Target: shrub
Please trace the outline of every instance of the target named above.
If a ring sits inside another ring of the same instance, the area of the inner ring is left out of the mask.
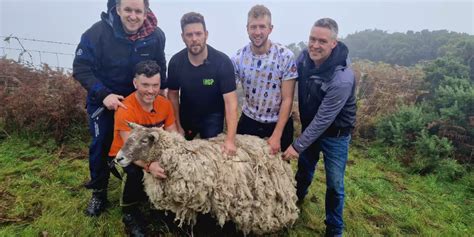
[[[425,73],[425,81],[429,83],[427,85],[432,94],[439,86],[443,86],[446,76],[457,78],[469,78],[469,66],[465,65],[456,58],[446,57],[442,57],[428,63],[423,69]]]
[[[435,172],[438,176],[439,178],[443,180],[452,181],[457,180],[461,178],[465,175],[466,171],[465,167],[459,164],[456,160],[448,158],[449,159],[444,159],[439,162],[437,170]]]
[[[452,144],[448,139],[444,138],[440,138],[435,135],[430,135],[426,130],[422,130],[419,137],[415,140],[415,147],[417,152],[416,154],[420,156],[429,158],[433,161],[437,161],[443,159],[450,158],[452,154],[453,150]]]
[[[435,108],[440,111],[441,119],[451,121],[456,125],[466,127],[468,126],[468,117],[473,115],[474,95],[474,87],[471,82],[466,79],[455,78],[449,77],[445,77],[444,85],[439,86],[436,90],[435,98],[432,103]]]
[[[426,112],[419,106],[402,106],[399,111],[393,114],[386,117],[382,117],[378,122],[376,126],[376,135],[382,142],[401,147],[407,148],[413,145],[420,133],[425,128],[427,124],[431,119],[432,115]]]
[[[85,92],[81,86],[68,74],[61,71],[55,71],[51,69],[45,64],[41,70],[32,69],[11,60],[0,59],[0,68],[5,69],[0,72],[0,99],[2,102],[0,109],[0,119],[4,121],[4,128],[6,132],[11,133],[17,132],[32,135],[38,135],[41,137],[53,137],[57,142],[61,142],[68,136],[78,136],[78,130],[70,131],[71,128],[81,127],[87,129],[87,119],[85,109]]]
[[[434,92],[431,96],[432,100],[426,101],[433,112],[440,115],[430,123],[430,132],[435,133],[439,136],[448,138],[452,143],[455,148],[454,160],[455,159],[462,164],[473,165],[472,155],[474,150],[474,85],[471,77],[469,79],[469,67],[460,63],[457,60],[449,58],[441,58],[425,68],[427,72],[426,81],[432,81],[433,83],[429,85],[429,89]],[[437,67],[437,62],[444,62],[447,66],[444,68]]]
[[[448,139],[439,137],[435,135],[431,135],[424,129],[414,143],[416,151],[413,163],[409,165],[412,172],[422,174],[435,173],[442,179],[451,181],[461,177],[465,172],[464,168],[453,159],[452,160],[454,148],[452,144]]]
[[[359,138],[372,139],[376,138],[375,129],[377,121],[380,117],[393,113],[398,110],[398,105],[413,105],[426,91],[421,90],[424,75],[422,69],[415,67],[403,67],[391,65],[383,63],[376,63],[358,60],[352,66],[355,72],[357,80],[357,123],[354,132],[354,136]]]

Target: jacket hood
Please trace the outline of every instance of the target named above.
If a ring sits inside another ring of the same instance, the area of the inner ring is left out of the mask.
[[[107,11],[101,13],[101,20],[105,22],[112,27],[113,27],[114,22],[116,17],[118,17],[118,15],[116,11],[116,1],[114,0],[108,0],[107,5]]]

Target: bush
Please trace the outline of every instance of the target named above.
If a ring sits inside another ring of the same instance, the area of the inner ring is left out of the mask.
[[[419,156],[428,158],[433,161],[438,161],[438,160],[450,158],[452,156],[453,148],[451,143],[448,139],[444,138],[440,138],[435,135],[430,135],[426,130],[422,130],[419,137],[417,138],[415,142],[416,154]]]
[[[376,123],[379,118],[393,113],[398,110],[398,105],[410,105],[415,104],[419,97],[427,92],[419,89],[422,87],[424,74],[420,68],[414,67],[403,67],[379,63],[358,60],[352,64],[357,78],[357,89],[356,93],[357,99],[357,123],[354,132],[354,137],[368,139],[373,139],[376,137],[375,130]]]
[[[442,57],[428,63],[423,69],[426,75],[425,80],[428,84],[429,90],[433,93],[441,86],[445,85],[445,81],[446,77],[459,78],[465,78],[465,79],[469,78],[469,66],[465,65],[456,58],[446,57]]]
[[[466,172],[466,169],[455,160],[453,159],[447,158],[449,159],[444,159],[439,162],[437,170],[435,172],[438,176],[440,179],[450,181],[458,180],[464,176]]]
[[[451,181],[460,178],[465,172],[464,168],[453,159],[452,160],[454,147],[448,139],[439,137],[435,135],[431,135],[424,129],[414,143],[416,151],[413,163],[409,165],[410,167],[410,171],[424,175],[426,174],[433,173],[437,174],[442,179]]]
[[[454,78],[450,77],[445,77],[444,84],[440,86],[436,91],[436,96],[433,102],[433,107],[438,110],[439,110],[442,120],[451,121],[456,125],[464,127],[468,127],[469,121],[469,116],[473,116],[474,92],[474,87],[472,83],[467,79]]]
[[[382,117],[378,122],[376,126],[376,137],[384,143],[405,148],[412,146],[421,132],[425,129],[427,123],[431,121],[432,115],[423,111],[422,107],[418,106],[402,106],[399,111],[386,117]]]
[[[449,139],[455,148],[454,160],[455,159],[462,164],[472,165],[472,156],[474,149],[474,112],[473,108],[474,102],[474,89],[473,78],[469,78],[469,65],[464,65],[459,62],[459,59],[455,59],[443,57],[428,65],[425,69],[427,73],[426,81],[431,82],[429,90],[433,92],[431,95],[432,100],[427,101],[433,112],[439,114],[436,119],[430,123],[430,132],[436,134],[440,137],[445,137]],[[438,63],[444,63],[444,67],[440,67]],[[471,66],[471,76],[473,71]]]
[[[51,69],[46,65],[40,70],[33,69],[17,63],[11,60],[0,59],[0,68],[4,69],[0,74],[0,99],[2,102],[0,109],[0,120],[4,120],[4,130],[9,133],[25,133],[30,136],[34,135],[38,135],[45,138],[52,137],[58,142],[64,141],[66,137],[81,134],[76,130],[69,130],[72,128],[82,127],[86,132],[87,128],[87,119],[85,109],[85,91],[70,75],[60,71],[55,71]]]

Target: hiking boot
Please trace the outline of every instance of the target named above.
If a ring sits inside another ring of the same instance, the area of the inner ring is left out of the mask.
[[[100,215],[106,208],[107,204],[108,204],[106,191],[95,191],[97,190],[93,191],[92,196],[85,211],[86,216],[96,217]]]
[[[145,235],[145,226],[143,221],[141,217],[138,216],[137,213],[125,213],[123,216],[122,220],[125,226],[126,230],[126,232],[130,235],[128,236],[137,237],[144,237]]]

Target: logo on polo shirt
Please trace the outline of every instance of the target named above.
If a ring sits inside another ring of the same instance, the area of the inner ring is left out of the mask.
[[[212,86],[214,83],[214,79],[203,79],[203,85],[206,86]]]

